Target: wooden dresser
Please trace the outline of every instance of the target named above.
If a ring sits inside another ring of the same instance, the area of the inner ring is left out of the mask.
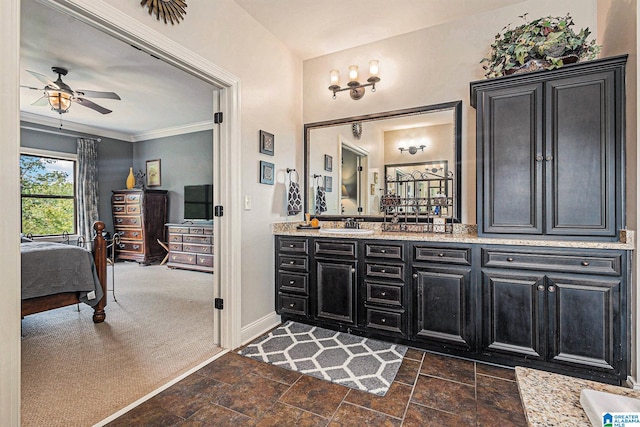
[[[112,193],[112,205],[114,228],[121,238],[121,242],[116,248],[116,259],[136,261],[143,264],[149,264],[163,259],[166,251],[158,244],[157,240],[164,241],[164,225],[167,219],[167,190],[149,190],[133,189],[131,190],[117,190]]]
[[[204,224],[167,224],[168,231],[169,255],[167,266],[171,268],[177,268],[194,270],[213,273],[213,224],[206,223]]]

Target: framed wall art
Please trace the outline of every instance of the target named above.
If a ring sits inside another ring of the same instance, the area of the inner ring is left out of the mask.
[[[155,159],[153,160],[146,160],[146,179],[147,177],[146,183],[147,187],[156,187],[161,185],[161,159]]]
[[[328,192],[332,192],[332,177],[328,176],[325,176],[325,191]]]
[[[332,170],[332,156],[324,154],[324,170],[327,171],[331,172]]]
[[[260,183],[265,184],[274,185],[275,168],[274,164],[269,162],[260,161]]]
[[[274,135],[265,131],[260,130],[259,145],[259,149],[260,153],[269,155],[274,156],[274,146],[275,142]]]

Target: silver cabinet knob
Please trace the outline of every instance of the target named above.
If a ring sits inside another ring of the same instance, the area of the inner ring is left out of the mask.
[[[551,292],[555,292],[556,288],[555,290],[555,286],[552,285],[548,287],[548,291]]]
[[[291,308],[295,307],[295,304],[294,303],[290,303],[289,306]]]
[[[386,273],[386,270],[385,269],[381,269],[380,273],[381,272],[382,273]]]
[[[509,262],[513,262],[514,259],[511,257],[509,257],[505,259]]]
[[[535,159],[537,162],[541,162],[544,159],[542,155],[541,156],[540,154],[536,156]]]
[[[290,244],[289,247],[291,248],[295,248],[295,245],[294,244]]]
[[[540,291],[544,291],[545,287],[545,286],[541,284],[542,285],[538,285],[537,288]]]
[[[351,270],[352,273],[355,273],[356,271],[355,267],[354,269],[353,267]]]
[[[291,285],[295,284],[295,282],[296,281],[292,280],[288,283]]]
[[[415,273],[411,276],[414,278],[418,278],[418,274]]]
[[[382,318],[381,321],[382,323],[386,323],[386,319],[384,318]]]
[[[294,262],[293,260],[289,262],[290,265],[294,265],[295,264],[295,260]]]
[[[382,292],[381,295],[381,296],[385,297],[383,296],[386,296],[386,292]]]
[[[444,257],[444,253],[440,253],[439,252],[438,257]]]
[[[583,266],[588,266],[591,264],[587,261],[582,261],[581,264]]]
[[[553,160],[553,156],[549,154],[550,155],[548,155],[544,158],[548,161],[549,161]]]
[[[385,252],[386,254],[386,250],[385,249],[381,249],[380,252],[384,254]]]

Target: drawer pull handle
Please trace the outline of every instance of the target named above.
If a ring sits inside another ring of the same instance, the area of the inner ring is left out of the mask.
[[[418,274],[415,273],[411,276],[414,278],[418,278]]]
[[[295,283],[294,279],[293,281],[292,279],[289,283],[290,285],[294,285]]]
[[[290,303],[289,306],[290,308],[294,308],[295,307],[295,303]]]
[[[123,221],[123,219],[119,218],[117,220],[118,223],[122,223]]]
[[[380,252],[384,254],[385,252],[386,254],[386,250],[385,249],[381,249]]]
[[[590,263],[586,261],[583,261],[581,262],[582,266],[589,266],[590,264]]]
[[[385,269],[381,269],[380,273],[381,272],[382,273],[386,273],[386,270]]]
[[[536,156],[535,159],[537,162],[541,162],[544,159],[542,155],[540,154]]]
[[[381,321],[382,323],[386,323],[386,319],[384,318],[382,318]]]
[[[552,285],[548,287],[548,291],[551,292],[555,292],[555,286]]]
[[[553,160],[553,156],[550,154],[548,155],[544,158],[548,161],[549,161]]]
[[[444,257],[444,253],[440,253],[439,252],[438,257]]]
[[[289,247],[291,248],[295,248],[295,245],[294,244],[290,244]]]
[[[540,284],[540,286],[539,284],[537,288],[538,290],[539,291],[544,291],[545,288],[544,285]]]
[[[134,232],[131,234],[135,237],[136,237],[140,234],[138,232]]]
[[[295,261],[290,261],[289,263],[290,265],[294,265],[295,263]]]
[[[509,262],[513,262],[514,259],[512,257],[508,257],[506,260]]]
[[[356,271],[355,267],[354,269],[353,267],[351,270],[351,273],[355,273]]]
[[[386,296],[386,292],[381,292],[381,296],[384,296],[382,297]]]

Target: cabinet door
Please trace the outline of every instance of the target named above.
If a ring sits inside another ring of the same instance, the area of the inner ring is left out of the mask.
[[[546,86],[546,143],[545,152],[546,180],[545,185],[547,197],[545,234],[567,235],[616,236],[616,139],[615,129],[616,121],[616,110],[614,102],[614,72],[605,72],[550,81]]]
[[[503,272],[496,272],[488,270],[483,270],[482,279],[482,306],[483,311],[482,342],[483,352],[495,352],[542,360],[545,356],[544,349],[545,344],[544,311],[545,280],[544,275],[535,273]]]
[[[608,372],[619,372],[621,355],[620,299],[621,281],[617,278],[599,278],[592,276],[588,278],[577,276],[548,276],[547,293],[549,311],[548,318],[548,359],[555,362]]]
[[[499,233],[542,234],[542,228],[542,104],[542,83],[488,91],[482,94],[482,104],[478,111],[479,116],[478,133],[481,137],[478,146],[478,200],[483,202],[479,204],[478,218],[482,218],[480,233]]]
[[[356,318],[356,306],[357,296],[356,292],[357,276],[357,261],[344,261],[316,259],[316,307],[317,309],[316,318],[321,319],[336,321],[347,324],[355,324]]]
[[[471,268],[448,266],[417,266],[413,268],[413,285],[416,301],[414,317],[414,335],[416,339],[423,341],[442,342],[467,349],[474,349],[473,313],[472,315],[474,300],[471,295]]]

